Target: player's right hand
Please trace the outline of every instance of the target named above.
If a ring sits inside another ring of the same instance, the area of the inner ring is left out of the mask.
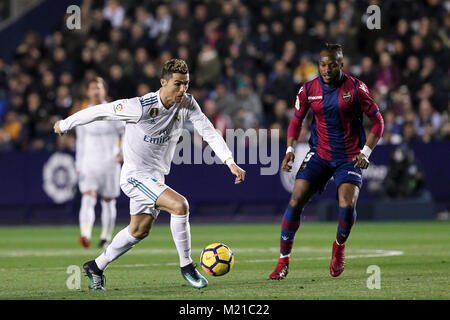
[[[60,129],[59,123],[60,125],[60,120],[58,120],[54,125],[54,132],[61,136],[62,134],[63,136],[63,132]]]
[[[245,179],[245,173],[247,172],[235,164],[234,163],[230,165],[229,164],[229,168],[232,173],[236,176],[235,180],[235,184],[238,184],[244,181]]]
[[[288,152],[283,160],[282,165],[282,170],[286,172],[290,172],[292,168],[292,164],[291,166],[290,163],[293,163],[295,159],[295,157],[294,153],[290,152]]]

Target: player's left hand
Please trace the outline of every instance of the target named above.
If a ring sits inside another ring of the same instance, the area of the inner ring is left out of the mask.
[[[244,181],[245,179],[245,173],[247,172],[235,164],[230,164],[229,167],[231,172],[236,176],[235,183],[236,184],[238,184]]]
[[[360,154],[354,157],[353,160],[354,162],[356,159],[356,162],[354,166],[355,168],[357,167],[363,169],[367,169],[370,163],[370,162],[364,154],[360,153]]]

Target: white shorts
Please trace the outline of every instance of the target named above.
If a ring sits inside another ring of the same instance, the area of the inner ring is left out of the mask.
[[[101,197],[106,198],[117,198],[120,194],[120,166],[118,166],[112,170],[105,171],[101,172],[97,171],[97,172],[93,171],[87,172],[81,172],[79,179],[79,188],[81,193],[89,191],[96,191]]]
[[[153,216],[155,220],[159,214],[160,210],[156,209],[156,202],[159,197],[168,187],[164,182],[164,175],[156,172],[148,175],[136,174],[128,174],[122,176],[120,185],[122,190],[130,199],[130,215],[149,214]]]

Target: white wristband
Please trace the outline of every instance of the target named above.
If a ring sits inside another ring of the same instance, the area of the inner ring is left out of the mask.
[[[370,148],[369,148],[366,144],[360,152],[365,155],[367,159],[369,158],[371,153],[372,153],[372,149]]]
[[[290,152],[294,153],[295,155],[295,150],[292,146],[288,146],[286,152],[286,154]]]

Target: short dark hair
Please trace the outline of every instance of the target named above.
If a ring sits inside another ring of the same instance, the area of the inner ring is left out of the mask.
[[[322,49],[322,51],[327,51],[331,53],[333,53],[338,56],[343,57],[343,49],[342,45],[339,44],[325,43]]]
[[[161,78],[163,78],[167,80],[171,78],[173,73],[187,74],[189,71],[188,67],[185,61],[181,59],[169,59],[164,65],[162,69],[161,76]]]

